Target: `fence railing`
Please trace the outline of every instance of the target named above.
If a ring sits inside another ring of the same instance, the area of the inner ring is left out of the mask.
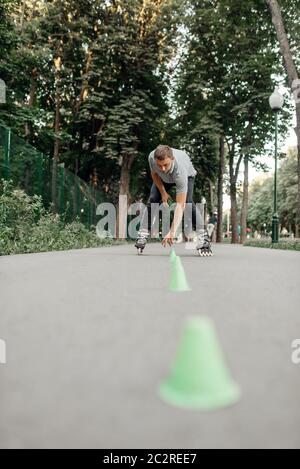
[[[80,221],[88,227],[96,224],[96,209],[97,205],[104,201],[104,194],[99,188],[94,186],[93,182],[87,183],[70,171],[65,168],[63,163],[55,164],[52,158],[40,152],[31,145],[16,135],[8,127],[0,126],[0,177],[8,180],[12,180],[14,185],[22,189],[29,195],[40,195],[46,208],[65,215],[65,219],[69,222],[79,217]]]

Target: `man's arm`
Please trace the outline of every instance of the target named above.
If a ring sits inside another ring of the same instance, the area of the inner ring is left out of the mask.
[[[163,246],[166,246],[166,244],[172,245],[173,243],[173,239],[175,236],[178,227],[182,220],[183,215],[186,201],[187,193],[183,192],[185,193],[181,193],[177,194],[176,199],[176,204],[173,221],[171,228],[169,232],[163,240],[162,242]]]
[[[170,231],[170,233],[174,236],[175,236],[177,229],[180,224],[181,223],[185,207],[186,200],[187,194],[185,193],[181,193],[176,195],[176,204],[173,221]]]
[[[151,174],[153,181],[157,187],[161,195],[163,204],[167,204],[168,200],[170,197],[165,188],[161,179],[157,173],[153,172],[151,172]]]

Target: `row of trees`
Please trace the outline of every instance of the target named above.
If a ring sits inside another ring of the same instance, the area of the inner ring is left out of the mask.
[[[86,179],[93,170],[98,176],[98,182],[113,199],[118,193],[131,196],[131,186],[136,195],[144,185],[144,174],[140,169],[146,170],[145,156],[160,140],[161,120],[167,111],[166,99],[167,87],[166,67],[176,51],[176,3],[172,0],[106,0],[52,0],[26,0],[20,1],[6,0],[3,5],[10,20],[9,50],[6,57],[1,57],[1,75],[5,80],[9,90],[7,107],[2,115],[3,120],[31,143],[58,162],[64,162],[67,167]]]
[[[283,2],[284,11],[283,15],[278,0],[266,0],[270,10],[273,24],[275,29],[286,74],[287,84],[295,99],[296,123],[295,131],[297,138],[297,171],[298,175],[297,196],[297,206],[296,215],[297,235],[299,235],[300,215],[300,78],[297,71],[300,58],[299,53],[300,26],[299,22],[300,2],[296,0],[293,2]]]
[[[174,147],[185,148],[191,156],[198,173],[196,196],[205,195],[211,208],[217,204],[219,216],[218,238],[221,239],[223,194],[224,187],[228,187],[231,200],[232,242],[238,242],[238,212],[237,201],[240,167],[244,167],[244,177],[241,221],[243,238],[245,232],[248,208],[248,167],[250,163],[264,169],[259,157],[269,153],[274,131],[274,120],[268,104],[268,98],[278,77],[285,77],[281,82],[291,88],[297,78],[299,26],[296,12],[300,1],[280,0],[285,26],[283,30],[277,0],[250,0],[243,2],[224,0],[2,0],[0,6],[1,28],[0,75],[8,85],[8,102],[0,115],[0,120],[53,159],[53,185],[56,179],[57,164],[63,163],[78,175],[102,188],[110,200],[117,201],[119,193],[127,195],[129,200],[146,197],[150,183],[147,155],[158,143],[168,143]],[[286,104],[280,122],[280,133],[283,137],[291,121],[292,105]],[[300,162],[297,170],[300,175]]]
[[[297,211],[297,155],[296,148],[288,152],[287,156],[281,163],[278,173],[278,213],[281,226],[286,228],[290,232],[295,233],[295,223]],[[273,194],[274,178],[271,176],[258,178],[250,185],[249,198],[248,225],[253,231],[262,231],[264,228],[267,232],[271,232],[272,225],[273,205]]]
[[[182,137],[197,155],[201,155],[202,161],[206,161],[204,149],[208,149],[211,164],[212,147],[214,142],[217,155],[218,169],[213,172],[217,181],[218,207],[219,220],[218,227],[218,240],[222,235],[222,200],[224,173],[226,168],[231,204],[232,242],[238,242],[238,224],[241,223],[241,242],[245,239],[247,223],[248,203],[248,173],[249,163],[264,170],[259,157],[267,154],[271,156],[273,152],[267,144],[273,140],[274,130],[274,118],[269,107],[268,98],[274,87],[274,77],[279,76],[287,77],[282,81],[286,86],[290,86],[290,78],[285,73],[279,53],[278,38],[271,22],[271,11],[274,23],[280,22],[277,9],[274,13],[274,2],[251,0],[244,2],[200,0],[190,2],[186,19],[187,38],[186,48],[179,66],[175,103],[179,105],[176,134],[180,135],[180,129],[185,129]],[[289,41],[289,58],[293,55],[299,59],[296,54],[299,29],[296,12],[297,2],[285,2],[281,1],[287,20],[286,24],[290,34]],[[244,170],[243,197],[242,203],[241,219],[238,218],[237,196],[239,183],[239,173],[243,162]],[[280,134],[285,135],[292,107],[286,103],[281,117]],[[288,40],[284,37],[285,47]],[[214,202],[214,193],[210,198]]]

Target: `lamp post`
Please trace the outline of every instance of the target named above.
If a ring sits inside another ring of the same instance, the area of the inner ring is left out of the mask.
[[[272,110],[275,114],[275,164],[274,187],[274,209],[272,221],[272,243],[278,243],[279,237],[279,217],[277,211],[277,157],[278,149],[277,151],[278,137],[278,113],[282,108],[284,100],[283,96],[279,92],[277,87],[271,96],[270,95],[269,102],[270,106]]]

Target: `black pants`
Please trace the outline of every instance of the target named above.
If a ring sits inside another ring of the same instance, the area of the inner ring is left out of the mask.
[[[193,200],[194,183],[195,179],[194,177],[188,177],[188,185],[187,192],[186,205],[191,203],[191,209],[186,207],[185,214],[188,219],[191,212],[192,220],[184,220],[190,223],[192,228],[197,230],[204,227],[204,223],[202,215],[200,211],[197,207]],[[140,228],[149,232],[151,231],[151,226],[152,222],[151,217],[151,204],[160,204],[162,201],[160,192],[156,185],[153,183],[151,188],[150,195],[148,200],[147,205],[143,213]],[[163,182],[163,184],[167,192],[176,184],[171,184]],[[187,223],[184,224],[187,225]]]

